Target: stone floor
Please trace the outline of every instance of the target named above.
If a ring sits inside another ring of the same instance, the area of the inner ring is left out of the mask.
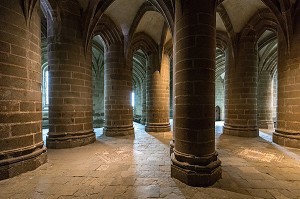
[[[217,122],[216,127],[216,147],[222,162],[223,178],[214,185],[207,188],[196,188],[190,187],[170,177],[169,141],[172,137],[172,133],[165,133],[151,134],[145,133],[143,126],[135,123],[135,135],[115,138],[109,138],[102,135],[101,129],[97,129],[97,141],[93,144],[86,146],[72,149],[48,150],[48,163],[35,170],[4,181],[0,181],[0,198],[30,199],[35,198],[135,198],[168,198],[172,199],[181,198],[239,198],[300,198],[300,150],[282,147],[271,142],[270,131],[261,132],[259,138],[244,138],[221,135],[222,123]]]

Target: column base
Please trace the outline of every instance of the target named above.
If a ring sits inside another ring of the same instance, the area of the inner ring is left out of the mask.
[[[259,131],[257,127],[245,127],[237,126],[239,127],[234,126],[230,126],[225,124],[223,128],[223,134],[228,135],[242,137],[258,137],[259,135]]]
[[[130,135],[134,134],[134,130],[133,126],[129,126],[127,127],[104,127],[103,130],[104,135],[105,135],[109,137],[123,136]]]
[[[278,144],[284,146],[295,148],[300,148],[300,133],[298,132],[290,132],[276,129],[274,133],[273,134],[273,142]]]
[[[49,132],[46,140],[46,144],[47,148],[55,149],[72,148],[83,146],[93,143],[96,139],[95,137],[95,133],[92,131],[86,131],[88,132],[65,133],[61,133]]]
[[[170,142],[170,157],[174,151],[173,148],[174,150],[175,145],[175,141],[173,138]]]
[[[45,146],[44,147],[43,142],[41,142],[41,143],[35,146],[30,147],[11,151],[3,153],[0,154],[0,180],[8,179],[23,173],[34,170],[40,166],[47,162],[47,150]]]
[[[145,125],[145,130],[147,133],[152,132],[170,132],[171,130],[171,128],[170,123],[158,124],[149,124],[149,123]]]
[[[186,158],[189,159],[189,162],[193,162],[193,164],[188,163],[187,161],[177,159],[175,154],[177,153],[175,149],[172,150],[174,151],[171,155],[171,162],[172,160],[171,169],[171,177],[175,178],[184,183],[190,186],[199,187],[205,187],[213,185],[217,181],[222,178],[221,161],[217,157],[217,152],[211,156],[207,157],[200,157],[190,156]],[[180,159],[183,157],[178,157]]]
[[[259,128],[262,129],[270,129],[270,130],[274,129],[274,122],[272,121],[260,121],[260,123]]]

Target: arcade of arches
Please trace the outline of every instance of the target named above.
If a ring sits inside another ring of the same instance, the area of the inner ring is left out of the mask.
[[[1,195],[13,198],[33,197],[42,198],[59,196],[41,189],[41,181],[52,183],[69,172],[74,174],[64,184],[81,177],[87,177],[76,185],[97,182],[102,189],[97,192],[85,188],[87,196],[99,197],[109,190],[109,185],[125,190],[118,197],[124,196],[143,178],[142,187],[126,197],[177,197],[214,198],[226,194],[231,198],[250,197],[275,198],[280,195],[290,198],[300,198],[300,1],[294,0],[114,0],[0,0],[0,173]],[[15,192],[8,188],[15,182],[31,185],[31,191]],[[124,172],[133,179],[132,185],[123,186]],[[77,197],[79,187],[76,191],[60,196]],[[74,165],[85,168],[84,174],[79,172]],[[28,176],[37,180],[33,183],[25,180]],[[287,172],[284,179],[278,177],[280,172]],[[68,163],[74,155],[76,164]],[[252,185],[254,179],[258,181],[258,188]],[[91,158],[92,162],[85,162],[84,156]],[[72,169],[59,173],[68,165]],[[135,163],[123,165],[127,160]],[[60,169],[57,175],[52,168]],[[273,187],[277,188],[272,192],[267,189]],[[215,187],[204,189],[191,187]],[[107,176],[107,171],[111,172],[112,177]],[[111,184],[103,180],[103,175]],[[122,171],[122,175],[113,175]]]

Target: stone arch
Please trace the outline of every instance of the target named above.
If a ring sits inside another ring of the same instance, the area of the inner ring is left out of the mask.
[[[266,5],[267,5],[270,10],[271,10],[278,22],[278,24],[287,45],[288,45],[290,39],[290,35],[292,34],[289,23],[291,23],[290,13],[286,12],[286,11],[290,9],[290,4],[288,1],[282,2],[284,1],[263,0],[260,0]],[[286,14],[283,14],[284,13]]]
[[[277,36],[275,32],[271,32],[273,33],[270,35],[262,41],[259,41],[259,45],[258,47],[260,52],[262,50],[260,49],[265,49],[263,55],[262,53],[261,57],[258,68],[259,68],[259,74],[261,74],[263,70],[264,71],[269,71],[272,75],[272,76],[276,73],[277,69],[277,41]]]
[[[140,8],[137,13],[132,23],[131,27],[129,31],[129,42],[133,37],[135,32],[141,20],[145,14],[146,12],[150,11],[154,11],[158,12],[153,5],[148,2],[145,2]]]
[[[139,51],[135,51],[132,57],[132,67],[133,65],[132,71],[133,75],[134,93],[135,97],[134,116],[134,120],[139,122],[143,124],[145,124],[146,118],[146,73],[147,67],[146,69],[147,63],[147,59],[146,54],[141,50],[137,50]]]
[[[234,60],[234,51],[232,45],[232,40],[229,38],[227,33],[221,31],[217,31],[216,36],[216,48],[218,48],[225,56],[222,60],[220,58],[220,61],[224,63],[224,64],[216,62],[216,77],[220,76],[221,74],[225,72],[225,67],[226,57],[227,55],[229,57],[226,59]],[[216,61],[218,61],[217,59]]]
[[[267,30],[274,31],[272,32],[277,32],[278,23],[273,13],[271,12],[267,9],[261,9],[251,18],[247,24],[243,29],[240,34],[239,41],[241,42],[246,39],[246,41],[249,37],[253,37],[253,45],[257,45],[256,44],[261,35]]]
[[[123,36],[122,32],[116,25],[108,16],[104,15],[102,15],[101,19],[96,25],[94,28],[93,32],[93,36],[98,35],[100,35],[104,43],[105,47],[106,48],[112,44],[117,43],[123,44]]]
[[[99,22],[104,14],[105,10],[116,0],[108,0],[102,1],[98,0],[94,0],[89,2],[87,9],[85,13],[86,13],[83,24],[83,29],[85,37],[85,50],[87,50],[87,47],[92,38],[94,34],[94,29],[95,27]],[[173,20],[174,16],[174,12],[170,7],[170,5],[166,3],[162,0],[149,0],[150,4],[152,4],[152,8],[150,9],[154,9],[163,15],[169,26],[173,33],[174,26],[174,22]],[[149,5],[145,6],[148,7]]]
[[[242,30],[240,38],[240,41],[243,41],[244,39],[248,39],[248,37],[253,37],[253,45],[257,44],[259,39],[267,30],[276,33],[281,30],[279,29],[278,28],[278,22],[276,18],[272,12],[271,13],[269,9],[262,9],[257,12],[250,20],[243,30]],[[274,52],[272,60],[274,67],[274,61],[276,61],[276,58]],[[274,69],[270,69],[270,71],[275,71],[273,66],[273,68]]]
[[[168,25],[172,33],[173,33],[174,29],[174,18],[175,14],[174,13],[174,9],[173,9],[171,4],[166,2],[167,1],[161,0],[147,0],[159,11],[157,12],[161,13]]]
[[[226,30],[230,37],[232,45],[235,46],[237,45],[235,45],[236,39],[236,32],[235,34],[234,29],[229,16],[225,8],[222,4],[219,4],[217,8],[217,12],[218,12],[225,26]],[[218,31],[217,32],[218,34]]]
[[[28,27],[30,24],[32,13],[34,10],[34,9],[37,5],[38,0],[24,0],[23,3],[23,10],[25,18],[26,24]]]
[[[138,33],[134,34],[133,38],[129,46],[128,53],[126,54],[131,55],[133,55],[134,52],[140,49],[144,52],[147,57],[148,57],[149,54],[158,54],[158,46],[156,43],[150,36],[143,32]]]
[[[170,60],[173,58],[173,44],[172,40],[167,41],[164,45],[164,52],[169,56]]]

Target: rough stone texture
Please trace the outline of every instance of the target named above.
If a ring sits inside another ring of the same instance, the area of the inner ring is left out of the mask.
[[[119,136],[126,135],[134,133],[133,124],[133,110],[131,104],[132,82],[132,72],[131,68],[127,64],[126,60],[124,56],[124,47],[122,43],[116,43],[109,45],[105,51],[104,66],[104,75],[105,116],[104,134],[107,136]]]
[[[134,121],[143,124],[145,124],[146,120],[146,70],[147,60],[146,56],[143,51],[140,49],[133,53],[133,57],[132,61],[133,69],[132,74],[133,72],[133,84],[134,98],[134,102],[133,113]]]
[[[146,95],[147,91],[146,86],[146,82],[144,79],[143,85],[142,92],[143,90],[142,97],[143,98],[142,101],[143,101],[142,104],[142,113],[141,124],[145,124],[146,122],[147,112],[146,108],[147,110]]]
[[[238,53],[236,57],[235,64],[231,63],[226,63],[226,73],[229,73],[224,77],[228,80],[225,80],[226,86],[226,95],[225,106],[226,112],[224,128],[224,134],[236,136],[249,137],[258,137],[257,116],[257,85],[258,75],[257,68],[258,64],[257,47],[255,35],[249,35],[245,36],[239,40],[239,47]]]
[[[134,90],[134,116],[141,117],[142,113],[142,92],[143,92],[141,88],[139,87],[135,87]]]
[[[277,107],[278,99],[277,95],[278,91],[277,87],[278,88],[277,74],[278,73],[274,74],[272,81],[273,87],[273,105],[272,116],[274,124],[274,128],[276,128],[277,118]]]
[[[216,18],[216,2],[209,0],[202,1],[192,0],[187,1],[176,1],[175,28],[175,49],[174,53],[175,94],[174,134],[175,146],[171,148],[171,158],[172,162],[171,169],[171,176],[191,186],[208,186],[214,183],[221,178],[221,173],[220,162],[217,157],[217,153],[215,150],[214,126],[215,116],[215,64],[216,32],[215,28]]]
[[[103,66],[102,66],[96,65],[98,66],[93,66],[93,126],[94,128],[98,128],[103,127],[104,123],[104,73]]]
[[[215,98],[215,106],[219,106],[220,108],[220,120],[224,121],[224,114],[225,110],[224,112],[225,96],[224,79],[220,76],[216,79]]]
[[[63,18],[61,21],[53,20],[49,17],[47,18],[48,30],[48,52],[49,88],[49,131],[46,144],[48,148],[67,148],[85,145],[95,141],[95,135],[93,131],[92,81],[91,46],[87,52],[84,51],[83,42],[83,38],[80,21],[81,15],[80,9],[75,2],[57,1],[60,9],[58,11]]]
[[[174,105],[173,100],[173,92],[174,94],[173,89],[174,91],[173,84],[173,59],[171,59],[170,62],[170,118],[173,118],[173,103]]]
[[[259,75],[258,80],[258,85],[257,104],[258,116],[259,128],[268,129],[273,129],[274,125],[272,116],[273,102],[273,89],[272,78],[270,73],[266,71],[264,71]]]
[[[210,199],[222,198],[229,199],[243,199],[264,198],[268,199],[281,198],[300,198],[300,167],[299,161],[300,153],[298,149],[285,148],[260,138],[246,138],[223,135],[221,131],[222,127],[217,122],[216,127],[216,144],[222,164],[222,179],[212,186],[207,188],[197,188],[189,186],[171,177],[170,172],[169,141],[172,137],[172,133],[145,133],[143,125],[135,124],[135,135],[124,136],[122,139],[113,137],[106,137],[102,135],[101,129],[96,129],[97,141],[90,145],[71,149],[53,150],[48,150],[48,163],[34,171],[0,182],[0,192],[1,198],[23,199],[36,198],[86,198],[90,199],[109,198],[123,199],[152,198],[179,199],[177,198]],[[271,139],[271,135],[265,134],[263,136]]]
[[[159,61],[157,60],[157,56],[152,54],[148,56],[147,69],[147,93],[146,97],[147,101],[147,114],[145,128],[146,132],[166,132],[170,131],[169,115],[169,111],[170,89],[169,83],[170,73],[170,63],[168,55],[163,53],[161,63],[159,68]]]
[[[41,49],[40,8],[38,2],[33,8],[23,7],[18,0],[6,1],[0,1],[0,11],[1,15],[0,20],[0,111],[0,180],[12,177],[24,172],[36,169],[47,161],[46,149],[43,144],[41,128],[42,119],[41,82]],[[32,8],[31,19],[27,24],[24,14]]]
[[[273,136],[273,141],[278,144],[291,147],[300,148],[300,91],[299,93],[300,80],[299,76],[300,72],[300,53],[299,55],[300,47],[300,23],[294,23],[294,34],[292,40],[290,44],[290,49],[288,52],[282,35],[279,36],[278,63],[278,104],[277,123],[277,127]],[[297,14],[299,15],[295,15],[295,21],[300,21],[300,13]]]

